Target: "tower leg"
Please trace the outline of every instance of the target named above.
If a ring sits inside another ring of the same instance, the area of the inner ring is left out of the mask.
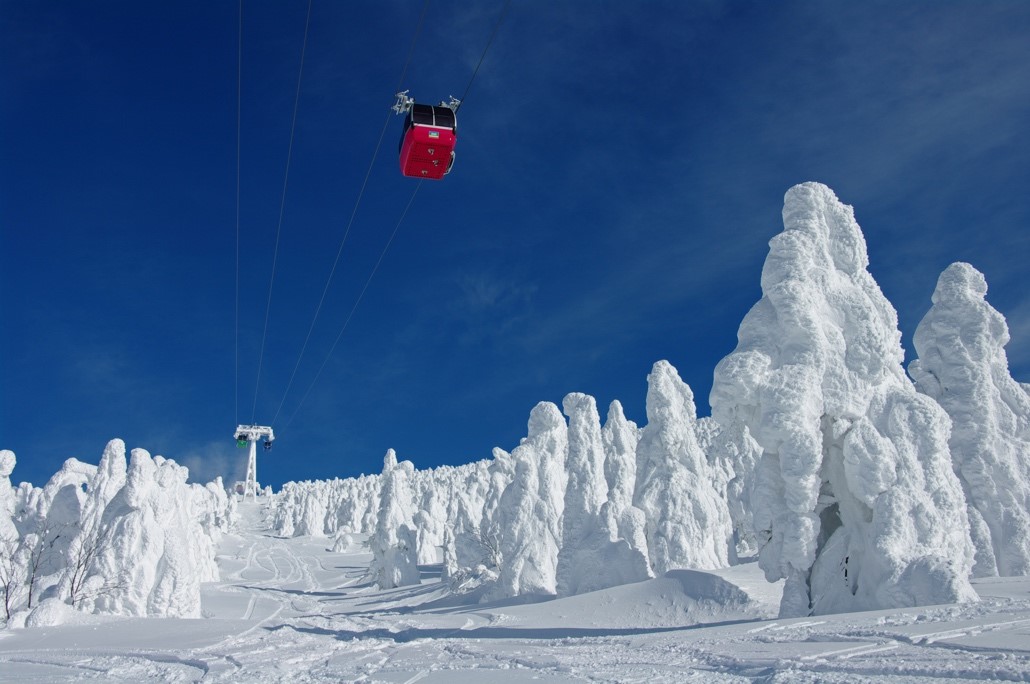
[[[244,491],[244,501],[248,496],[256,500],[257,492],[256,463],[256,441],[253,439],[249,439],[249,454],[245,484]]]

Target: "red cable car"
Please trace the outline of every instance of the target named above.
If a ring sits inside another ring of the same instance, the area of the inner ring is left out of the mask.
[[[416,103],[402,94],[398,94],[399,101],[394,110],[406,114],[399,152],[400,168],[404,176],[438,180],[451,171],[454,160],[454,148],[456,144],[456,115],[457,101],[452,98],[451,103],[435,106]]]

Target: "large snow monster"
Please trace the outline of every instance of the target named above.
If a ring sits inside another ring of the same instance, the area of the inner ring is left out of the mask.
[[[759,563],[769,579],[787,578],[780,612],[783,617],[976,600],[969,582],[973,552],[962,489],[952,467],[948,443],[951,423],[943,408],[917,390],[905,374],[896,313],[868,271],[866,244],[851,207],[842,204],[827,186],[806,182],[787,191],[783,211],[784,231],[772,239],[761,279],[763,296],[746,315],[738,331],[738,346],[716,368],[711,398],[713,417],[723,425],[745,425],[764,451],[755,471],[751,501],[760,550]]]

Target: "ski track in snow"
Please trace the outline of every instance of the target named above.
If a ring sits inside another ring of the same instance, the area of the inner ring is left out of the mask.
[[[223,581],[204,586],[204,620],[152,619],[106,619],[56,627],[0,632],[0,681],[233,682],[323,681],[413,683],[514,682],[817,682],[1030,681],[1030,579],[993,580],[977,585],[984,595],[981,603],[779,620],[761,620],[776,608],[763,604],[751,619],[710,607],[711,625],[693,625],[655,618],[651,624],[627,625],[626,614],[589,612],[582,606],[614,603],[618,588],[595,593],[591,601],[558,600],[529,605],[482,604],[444,607],[432,603],[446,595],[434,577],[419,585],[379,592],[363,578],[371,555],[328,553],[329,540],[306,537],[285,539],[269,536],[259,504],[242,506],[241,534],[224,539],[218,560]],[[652,602],[662,604],[669,585],[655,581]]]

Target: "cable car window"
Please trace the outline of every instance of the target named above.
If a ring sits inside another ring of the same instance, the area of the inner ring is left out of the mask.
[[[430,105],[414,104],[410,113],[411,119],[414,124],[425,125],[434,125],[434,118],[433,107]]]
[[[442,127],[455,128],[455,115],[453,111],[446,107],[434,107],[434,112],[436,121],[435,125]]]

